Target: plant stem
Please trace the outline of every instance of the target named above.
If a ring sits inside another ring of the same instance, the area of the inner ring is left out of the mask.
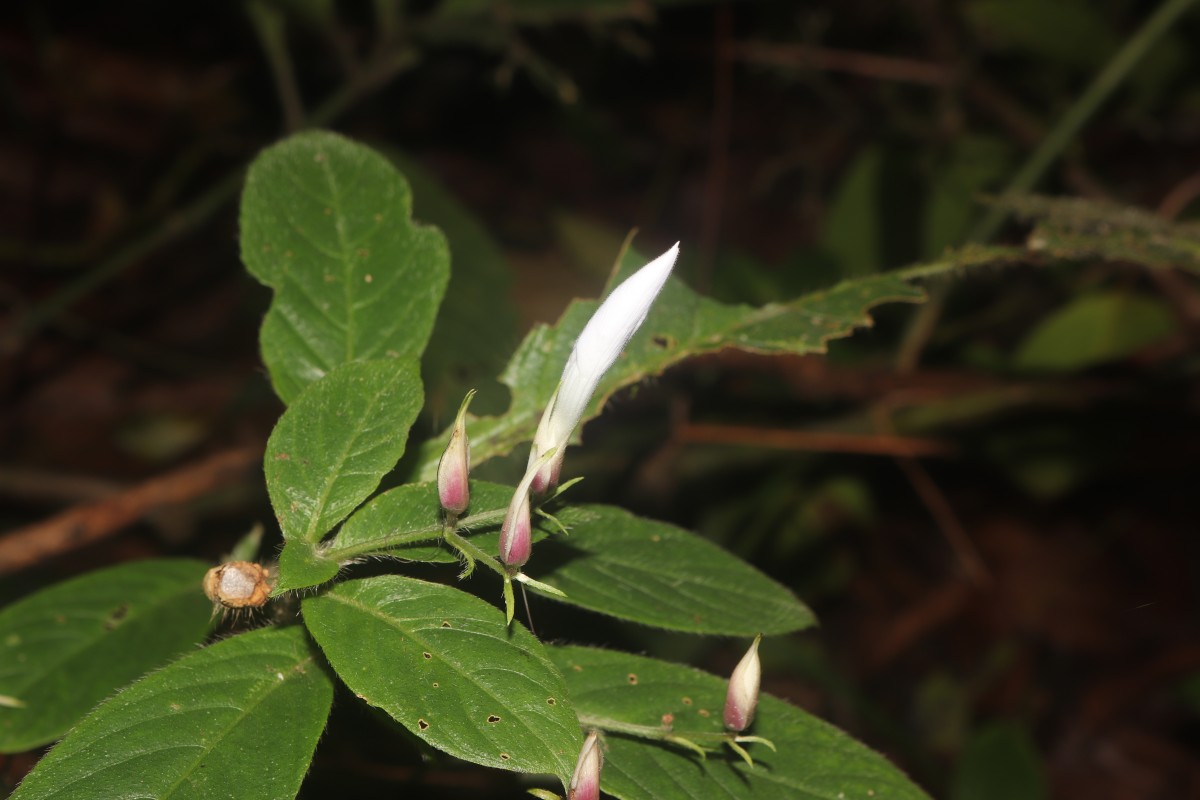
[[[189,205],[169,215],[153,230],[123,247],[82,275],[70,282],[15,321],[0,339],[0,352],[11,353],[18,349],[25,338],[43,327],[75,302],[118,275],[128,267],[164,245],[198,228],[235,195],[242,183],[244,171],[239,168],[225,177]]]
[[[716,747],[735,738],[736,734],[725,732],[688,732],[685,737],[664,726],[639,725],[600,716],[580,713],[578,717],[581,728],[594,728],[650,740],[677,743],[684,739],[694,746],[696,740],[707,742]]]
[[[341,546],[330,546],[322,552],[323,557],[343,563],[359,556],[381,553],[387,550],[406,545],[435,540],[443,535],[443,524],[437,523],[417,529],[382,536],[363,542]],[[457,525],[458,529],[501,523],[508,509],[494,509],[460,519]],[[465,542],[470,549],[461,548],[473,556],[482,551],[454,531],[450,531],[450,535],[445,538],[457,547],[459,542]],[[491,559],[485,554],[483,559]]]
[[[508,577],[504,567],[491,556],[483,551],[467,539],[448,527],[443,532],[446,541],[458,549],[465,555],[474,560],[475,563],[481,563],[504,577]]]

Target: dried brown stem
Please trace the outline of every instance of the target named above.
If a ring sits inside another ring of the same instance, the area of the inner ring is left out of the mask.
[[[940,86],[952,84],[956,79],[953,71],[943,65],[911,59],[892,57],[863,52],[796,44],[783,44],[750,40],[732,43],[733,57],[745,62],[778,66],[807,68],[825,71],[846,73],[875,79]]]
[[[0,538],[0,574],[6,574],[30,567],[44,560],[113,535],[128,525],[159,509],[188,502],[213,490],[245,479],[259,465],[262,455],[261,445],[224,451],[142,483],[105,499],[75,507],[48,519],[13,531]]]
[[[786,450],[849,453],[871,455],[916,457],[947,457],[955,454],[952,446],[936,440],[904,437],[892,435],[866,435],[727,425],[684,423],[675,430],[675,442],[746,445]]]

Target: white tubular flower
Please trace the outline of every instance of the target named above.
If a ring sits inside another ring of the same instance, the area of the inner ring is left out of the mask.
[[[554,448],[555,456],[539,468],[532,485],[534,492],[544,492],[557,484],[567,443],[578,425],[598,384],[643,322],[670,274],[679,251],[679,243],[646,265],[615,288],[595,312],[579,336],[567,361],[558,387],[542,417],[532,445],[529,461],[530,468],[545,453]]]
[[[762,637],[760,633],[755,639],[747,652],[735,668],[729,682],[724,710],[724,720],[726,727],[735,732],[741,732],[751,724],[755,713],[759,695],[761,676],[761,664],[757,650]]]
[[[600,774],[603,763],[603,756],[600,745],[597,731],[592,730],[586,739],[579,756],[576,767],[569,786],[568,800],[599,800],[600,794]]]

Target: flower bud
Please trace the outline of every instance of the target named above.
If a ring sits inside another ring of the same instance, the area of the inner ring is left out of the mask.
[[[577,764],[569,786],[568,800],[599,800],[600,794],[600,774],[603,763],[603,756],[599,741],[598,731],[593,730],[589,734],[581,750]]]
[[[532,532],[530,494],[530,488],[540,470],[557,452],[552,448],[536,461],[531,464],[515,490],[502,525],[499,546],[501,560],[506,566],[519,568],[527,562],[531,552],[532,542]]]
[[[501,561],[509,567],[519,567],[525,564],[530,557],[532,543],[531,539],[532,533],[530,503],[527,491],[518,491],[511,502],[502,525],[499,546]]]
[[[581,332],[569,356],[557,388],[539,422],[529,456],[530,467],[552,450],[557,454],[541,463],[532,489],[539,494],[548,491],[558,484],[567,444],[583,416],[601,380],[647,317],[650,309],[669,277],[679,251],[679,243],[640,269],[614,289],[594,313]]]
[[[467,509],[469,502],[469,493],[470,449],[465,424],[465,415],[469,404],[475,392],[471,390],[466,396],[460,408],[452,429],[451,437],[439,463],[438,472],[438,489],[440,504],[450,515],[459,516]]]
[[[726,727],[733,731],[740,732],[747,728],[753,720],[758,700],[761,678],[761,665],[758,653],[758,647],[762,637],[760,633],[755,639],[747,652],[735,668],[730,678],[724,710],[724,720]]]

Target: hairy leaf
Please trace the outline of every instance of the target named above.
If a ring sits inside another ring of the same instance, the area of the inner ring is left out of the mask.
[[[996,205],[1008,209],[1021,218],[1036,222],[1028,241],[1028,247],[1032,253],[1064,260],[1102,259],[1139,263],[1151,267],[1183,269],[1200,274],[1200,223],[1174,223],[1143,209],[1076,198],[1060,198],[1035,195],[1006,195],[990,200]]]
[[[241,207],[241,256],[249,272],[276,292],[260,333],[263,356],[278,395],[290,404],[306,386],[342,364],[356,360],[420,356],[428,341],[449,275],[449,255],[444,237],[436,229],[412,223],[410,190],[402,175],[384,158],[368,148],[328,132],[306,132],[291,137],[261,153],[248,171]]]
[[[547,657],[541,644],[520,625],[507,626],[502,612],[477,598],[449,587],[393,575],[344,582],[323,594],[303,600],[304,620],[342,680],[367,703],[381,708],[425,742],[452,755],[483,765],[518,771],[553,774],[566,782],[582,739],[561,675]]]
[[[887,760],[830,725],[778,699],[763,694],[750,733],[773,741],[777,753],[760,744],[744,744],[756,762],[753,770],[727,750],[711,752],[705,760],[682,747],[614,733],[606,735],[607,754],[601,783],[604,791],[621,799],[688,800],[699,797],[768,798],[775,800],[845,800],[849,798],[889,798],[893,800],[928,800],[927,796]],[[684,666],[617,652],[581,647],[552,647],[547,650],[565,677],[583,727],[642,726],[652,731],[663,731],[664,719],[670,722],[671,732],[704,747],[717,747],[724,732],[722,716],[727,680]]]
[[[56,740],[104,697],[202,640],[210,623],[213,608],[200,587],[207,565],[195,560],[147,560],[101,570],[49,587],[0,610],[0,695],[8,699],[0,705],[0,752],[20,752]]]
[[[290,591],[319,585],[334,578],[340,569],[339,562],[324,557],[317,545],[301,539],[290,539],[285,542],[279,557],[278,578],[272,594],[277,595]]]
[[[341,365],[324,378],[308,387],[282,416],[267,443],[264,466],[268,491],[285,537],[316,542],[376,489],[382,476],[392,469],[403,453],[410,428],[422,405],[422,388],[416,360],[405,358],[354,362]]]
[[[313,653],[302,627],[262,629],[231,638],[185,657],[135,683],[96,709],[47,754],[13,795],[14,800],[154,797],[160,800],[217,800],[236,796],[240,800],[275,800],[296,796],[332,703],[332,682]]]

